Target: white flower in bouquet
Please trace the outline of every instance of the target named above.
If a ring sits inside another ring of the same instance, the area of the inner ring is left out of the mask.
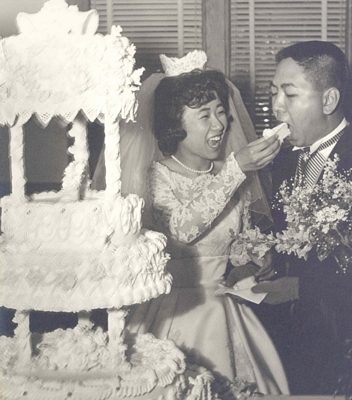
[[[304,225],[300,225],[297,227],[289,226],[285,231],[276,235],[276,241],[275,248],[279,253],[285,252],[288,254],[293,254],[301,258],[307,259],[309,253],[313,246],[310,242],[310,232],[308,228],[308,231]]]
[[[277,243],[275,247],[277,251],[295,255],[306,259],[310,251],[314,249],[319,260],[323,261],[330,255],[335,258],[342,272],[346,273],[348,268],[352,263],[352,189],[351,178],[352,170],[342,172],[338,172],[337,166],[339,159],[336,154],[333,160],[329,159],[324,167],[322,179],[312,188],[306,187],[296,187],[291,189],[288,183],[284,182],[279,191],[278,206],[282,208],[286,216],[287,227],[283,232],[276,235]],[[343,253],[343,257],[338,257],[339,253]]]
[[[258,227],[233,236],[234,240],[231,249],[231,262],[236,265],[243,265],[251,261],[258,263],[274,245],[278,253],[285,253],[306,259],[313,249],[319,260],[324,261],[328,256],[332,256],[336,261],[339,268],[337,272],[347,273],[348,269],[352,267],[352,187],[351,180],[352,170],[342,172],[338,172],[337,165],[339,160],[337,154],[333,160],[328,160],[324,168],[322,178],[314,187],[293,187],[286,180],[281,186],[278,194],[276,207],[281,208],[286,217],[287,227],[283,231],[278,233],[274,236],[261,233]]]
[[[274,236],[271,234],[263,234],[257,226],[252,229],[245,230],[244,232],[237,234],[231,233],[233,240],[231,247],[231,252],[230,257],[232,264],[237,265],[244,265],[252,261],[257,264],[261,264],[261,261],[270,249],[276,242]]]

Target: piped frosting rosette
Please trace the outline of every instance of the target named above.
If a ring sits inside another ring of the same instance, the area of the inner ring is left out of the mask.
[[[35,15],[20,13],[17,20],[21,34],[0,40],[0,47],[0,124],[12,126],[17,119],[17,124],[24,124],[34,113],[45,126],[54,115],[61,115],[68,121],[72,121],[81,109],[90,121],[109,115],[110,119],[122,118],[127,120],[133,119],[135,103],[135,92],[140,84],[140,79],[143,69],[133,70],[135,49],[126,37],[121,36],[121,27],[112,26],[110,35],[95,34],[98,16],[95,11],[80,13],[76,7],[68,6],[64,0],[51,0]]]
[[[199,367],[195,370],[187,369],[183,353],[177,349],[172,341],[155,339],[151,334],[138,335],[131,351],[129,366],[117,372],[106,368],[113,355],[106,351],[105,344],[108,340],[106,333],[99,328],[90,332],[78,327],[73,329],[61,330],[44,334],[41,343],[41,354],[34,359],[32,376],[29,381],[24,373],[13,375],[13,362],[20,356],[16,350],[16,342],[7,337],[1,337],[0,344],[0,349],[5,351],[0,354],[0,369],[3,373],[0,377],[0,382],[4,399],[17,400],[21,398],[32,400],[45,400],[49,399],[59,400],[70,398],[77,400],[109,400],[137,398],[141,400],[151,399],[196,400],[218,399],[212,392],[211,385],[214,379],[210,373]],[[48,379],[51,375],[56,377],[55,381]],[[62,348],[68,350],[62,355]],[[80,379],[72,379],[73,375]],[[86,352],[87,348],[94,351]],[[70,371],[68,376],[66,370]],[[71,375],[71,379],[66,378]]]
[[[16,17],[20,34],[0,40],[0,125],[10,125],[10,151],[12,178],[12,200],[21,203],[25,201],[25,182],[23,126],[33,114],[45,127],[54,116],[60,116],[67,122],[73,122],[73,127],[69,133],[76,142],[69,149],[73,160],[65,169],[60,197],[66,201],[84,198],[88,184],[87,172],[88,156],[86,118],[91,121],[97,119],[105,123],[106,144],[110,144],[112,155],[106,157],[107,173],[107,193],[113,197],[120,193],[119,139],[118,126],[120,119],[133,120],[137,105],[135,95],[140,85],[140,78],[144,68],[134,70],[135,58],[135,46],[125,37],[121,35],[122,29],[117,26],[113,26],[109,35],[96,34],[98,23],[98,15],[96,11],[80,12],[76,6],[68,6],[64,0],[48,0],[37,14],[21,13]]]
[[[0,293],[0,304],[10,308],[21,309],[33,309],[47,311],[76,311],[100,308],[118,308],[123,306],[146,301],[162,294],[169,293],[171,289],[172,278],[165,268],[170,256],[165,252],[166,238],[162,233],[141,229],[141,219],[143,200],[136,195],[131,194],[125,198],[118,197],[111,203],[104,203],[105,214],[101,216],[101,226],[105,226],[102,239],[103,251],[98,251],[94,248],[83,251],[42,251],[38,248],[35,252],[31,247],[19,246],[15,252],[4,243],[0,255],[0,281],[2,289]]]

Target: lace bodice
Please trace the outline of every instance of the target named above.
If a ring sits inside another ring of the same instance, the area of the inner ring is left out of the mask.
[[[228,254],[230,244],[232,240],[231,231],[239,232],[242,227],[249,224],[249,214],[248,209],[249,197],[241,185],[245,179],[245,175],[241,170],[234,156],[230,154],[220,172],[216,175],[209,174],[197,176],[193,179],[172,171],[164,165],[158,162],[154,163],[152,167],[150,185],[153,207],[153,217],[156,229],[165,233],[169,239],[169,250],[172,256],[178,258],[199,255],[217,256]]]

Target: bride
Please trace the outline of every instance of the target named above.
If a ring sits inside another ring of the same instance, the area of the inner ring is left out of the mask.
[[[248,131],[253,130],[237,90],[227,81],[222,73],[204,69],[205,53],[196,50],[180,60],[161,57],[166,74],[154,74],[143,83],[139,98],[140,107],[136,124],[127,124],[123,130],[121,140],[122,188],[125,193],[134,192],[143,196],[147,204],[146,220],[153,229],[163,232],[168,238],[168,251],[172,257],[167,267],[173,276],[172,293],[133,307],[126,325],[130,332],[149,332],[160,338],[172,339],[185,353],[189,361],[202,365],[213,372],[219,387],[226,388],[228,398],[233,398],[229,391],[238,381],[255,382],[258,391],[267,394],[288,394],[287,381],[278,355],[268,335],[249,307],[228,295],[217,295],[216,291],[223,282],[229,259],[236,266],[236,254],[230,253],[234,234],[250,226],[250,214],[253,210],[258,215],[266,215],[265,201],[256,175],[253,171],[262,168],[275,157],[279,149],[277,137],[257,139],[248,144],[242,126]],[[100,183],[103,170],[99,165],[94,181]],[[233,270],[251,271],[251,267],[238,265]]]

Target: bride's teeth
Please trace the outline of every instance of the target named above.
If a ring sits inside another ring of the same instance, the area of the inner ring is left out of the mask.
[[[217,137],[213,137],[209,139],[209,143],[214,146],[219,144],[221,140],[221,136],[215,136]]]

